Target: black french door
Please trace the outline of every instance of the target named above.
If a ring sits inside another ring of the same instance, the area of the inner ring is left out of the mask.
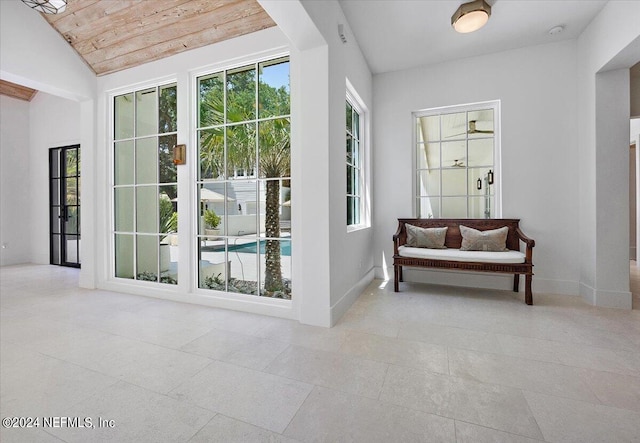
[[[81,243],[80,210],[80,144],[49,149],[50,204],[50,264],[74,267],[80,267],[80,249]]]

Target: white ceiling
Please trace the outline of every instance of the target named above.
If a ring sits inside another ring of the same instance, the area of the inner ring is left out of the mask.
[[[461,0],[339,0],[357,41],[374,74],[433,64],[445,61],[498,52],[506,50],[576,38],[602,9],[607,0],[488,0],[492,7],[492,14],[486,26],[478,31],[468,34],[458,34],[451,26],[451,17],[459,5],[466,2]],[[565,26],[563,33],[549,36],[548,30],[559,25]]]

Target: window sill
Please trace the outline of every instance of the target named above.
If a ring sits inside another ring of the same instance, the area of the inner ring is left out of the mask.
[[[347,228],[347,233],[348,233],[365,230],[365,229],[369,229],[371,226],[367,224],[361,224],[357,225],[348,225]]]

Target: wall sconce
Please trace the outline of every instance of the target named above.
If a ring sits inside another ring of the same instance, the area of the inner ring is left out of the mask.
[[[458,33],[465,33],[473,32],[484,26],[487,22],[491,14],[491,6],[484,0],[475,0],[470,2],[461,4],[451,18],[451,24]]]
[[[489,170],[487,177],[488,177],[488,184],[491,185],[494,183],[494,172],[493,174],[492,170]]]
[[[478,177],[477,184],[477,189],[480,190],[482,189],[482,180],[479,178]]]
[[[173,163],[176,165],[184,165],[186,162],[186,145],[184,144],[178,144],[180,145],[175,145],[173,148]]]
[[[21,0],[28,6],[36,11],[48,14],[55,14],[64,12],[67,5],[67,0]]]

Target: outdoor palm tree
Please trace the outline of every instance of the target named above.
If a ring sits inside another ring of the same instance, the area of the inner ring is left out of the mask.
[[[288,118],[275,118],[267,120],[260,120],[255,124],[257,107],[260,116],[275,117],[288,114],[289,104],[289,93],[285,87],[275,88],[260,81],[260,99],[257,105],[255,91],[256,81],[254,69],[233,73],[233,80],[229,81],[226,106],[224,100],[222,76],[214,76],[201,83],[200,98],[200,126],[208,129],[201,131],[200,142],[200,162],[201,178],[217,178],[223,175],[227,177],[232,176],[234,170],[241,169],[248,171],[255,170],[257,162],[258,176],[266,181],[265,224],[266,245],[265,254],[265,271],[264,290],[269,294],[285,290],[282,276],[280,240],[274,240],[280,237],[280,185],[282,177],[290,177],[290,124]],[[225,139],[226,141],[226,171],[225,166]],[[256,151],[256,130],[258,147]]]

